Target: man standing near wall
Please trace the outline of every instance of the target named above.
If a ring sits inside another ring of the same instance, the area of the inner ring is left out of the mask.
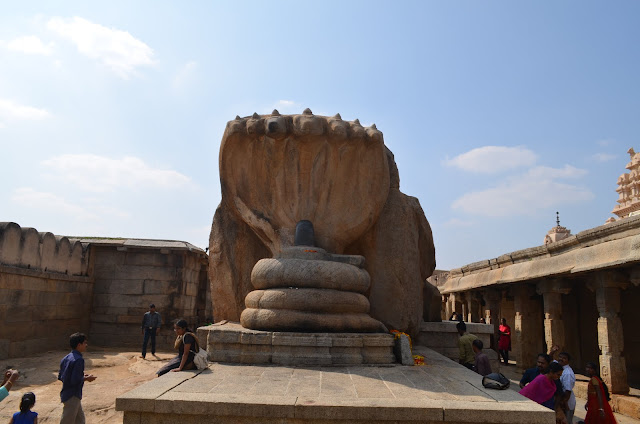
[[[144,359],[146,356],[147,345],[150,337],[151,341],[151,351],[152,355],[155,355],[156,347],[156,337],[159,333],[161,325],[161,316],[156,310],[155,306],[153,303],[149,305],[149,311],[144,314],[142,322],[142,333],[144,337],[143,340],[142,353],[141,357]]]

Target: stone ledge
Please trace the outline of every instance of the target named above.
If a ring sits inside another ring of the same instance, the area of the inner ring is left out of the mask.
[[[2,264],[0,264],[0,273],[13,274],[25,276],[36,277],[45,279],[76,282],[87,283],[93,283],[93,278],[88,276],[76,275],[70,275],[62,273],[45,271],[38,269],[23,268],[19,267]]]
[[[447,332],[456,333],[457,331],[456,326],[458,321],[444,321],[440,322],[422,322],[420,326],[420,331],[431,332]],[[493,325],[489,324],[475,323],[465,322],[467,331],[474,334],[494,334],[494,329]]]
[[[198,338],[206,345],[210,360],[220,362],[296,365],[342,365],[365,364],[390,364],[396,362],[393,354],[394,336],[386,333],[315,333],[274,332],[245,329],[239,323],[223,322],[217,324],[198,328]]]

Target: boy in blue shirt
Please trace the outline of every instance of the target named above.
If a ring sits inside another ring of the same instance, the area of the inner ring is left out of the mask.
[[[64,406],[60,423],[63,424],[85,423],[85,416],[81,404],[82,392],[84,381],[93,381],[97,378],[90,374],[84,374],[84,361],[82,353],[86,351],[88,345],[88,341],[86,335],[79,333],[75,333],[70,336],[70,344],[72,351],[62,359],[59,372],[58,379],[64,383],[60,394],[62,402]]]

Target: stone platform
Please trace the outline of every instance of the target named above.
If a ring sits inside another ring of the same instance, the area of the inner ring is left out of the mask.
[[[426,423],[490,423],[555,424],[555,416],[553,412],[521,396],[513,390],[500,391],[483,389],[479,375],[427,348],[418,347],[415,352],[425,356],[425,366],[346,366],[342,367],[254,365],[214,363],[207,370],[170,373],[147,383],[117,398],[116,409],[124,412],[124,424],[167,424],[171,423],[192,424],[201,423],[304,424],[353,423],[357,424]]]
[[[392,364],[396,361],[393,352],[394,336],[386,333],[306,333],[262,331],[243,328],[239,323],[223,321],[212,325],[198,328],[197,333],[199,339],[209,353],[209,361],[251,364],[312,365]]]

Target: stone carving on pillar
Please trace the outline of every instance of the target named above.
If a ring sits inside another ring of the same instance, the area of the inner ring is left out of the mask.
[[[566,342],[564,322],[562,318],[562,295],[568,294],[571,290],[571,286],[568,281],[559,279],[552,279],[539,282],[536,287],[537,293],[543,295],[545,339],[548,353],[555,344],[559,347],[561,351],[565,349]]]
[[[596,274],[592,280],[587,283],[588,287],[596,292],[596,302],[600,317],[597,324],[598,340],[600,351],[599,363],[601,376],[608,385],[611,393],[624,394],[630,392],[627,380],[626,362],[622,354],[624,349],[624,337],[622,323],[620,317],[620,290],[628,287],[629,277],[622,272],[612,271],[603,271]]]

